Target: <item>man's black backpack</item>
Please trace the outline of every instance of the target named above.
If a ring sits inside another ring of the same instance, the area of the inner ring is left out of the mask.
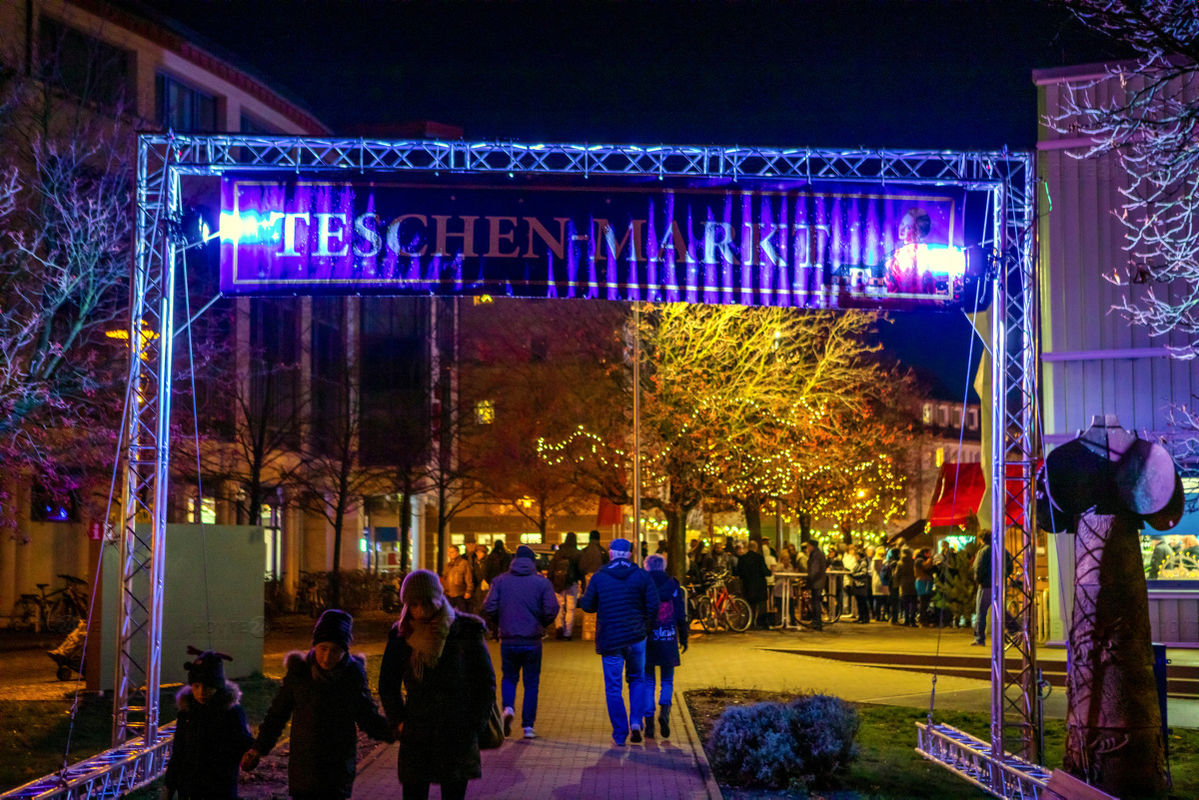
[[[566,556],[556,556],[551,563],[549,571],[549,577],[555,592],[560,593],[568,589],[571,585],[579,580],[578,570],[573,560]]]

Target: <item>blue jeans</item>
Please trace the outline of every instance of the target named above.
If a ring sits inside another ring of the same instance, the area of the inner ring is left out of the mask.
[[[976,591],[974,638],[976,642],[985,643],[985,636],[987,621],[991,606],[991,587],[977,586]]]
[[[630,718],[639,729],[642,718],[648,714],[652,705],[652,686],[646,678],[645,667],[646,640],[625,646],[618,653],[602,654],[602,661],[608,714],[613,730],[613,740],[623,743],[628,736]],[[629,686],[629,707],[627,713],[624,701],[622,672],[627,679]]]
[[[542,644],[510,644],[501,642],[501,667],[502,671],[501,690],[503,708],[509,708],[514,706],[517,683],[523,670],[524,695],[521,711],[521,727],[534,727],[537,711],[542,652]]]
[[[648,703],[645,716],[652,716],[653,710],[653,691],[656,682],[660,687],[658,701],[658,706],[672,706],[674,666],[664,664],[657,667],[646,667],[646,674],[648,685]],[[655,668],[657,672],[657,682],[655,678]]]

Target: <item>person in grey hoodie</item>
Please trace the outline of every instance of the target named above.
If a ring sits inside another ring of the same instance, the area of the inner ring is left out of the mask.
[[[487,618],[497,620],[501,646],[501,690],[505,736],[509,735],[513,718],[516,686],[523,672],[524,690],[521,722],[526,740],[536,738],[535,727],[542,656],[542,637],[545,627],[553,623],[560,606],[549,580],[537,572],[534,552],[523,544],[517,550],[507,572],[496,577],[490,588],[484,607]]]

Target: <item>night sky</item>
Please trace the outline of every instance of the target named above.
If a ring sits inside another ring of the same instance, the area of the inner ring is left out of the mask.
[[[340,134],[410,120],[431,120],[461,127],[467,140],[495,140],[942,149],[1032,149],[1036,140],[1036,100],[1030,70],[1113,58],[1118,52],[1080,31],[1065,11],[1043,2],[699,2],[681,3],[351,2],[154,0],[147,5],[169,15],[280,87]],[[960,399],[967,377],[968,325],[961,314],[895,315],[882,332],[890,353],[933,374],[938,395]]]

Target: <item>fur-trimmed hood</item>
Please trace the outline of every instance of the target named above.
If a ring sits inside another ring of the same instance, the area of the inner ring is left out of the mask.
[[[240,689],[234,682],[226,680],[224,686],[217,689],[208,704],[223,711],[227,710],[240,703],[241,695]],[[195,699],[190,685],[186,684],[176,693],[175,699],[179,712],[187,712],[200,705]]]

